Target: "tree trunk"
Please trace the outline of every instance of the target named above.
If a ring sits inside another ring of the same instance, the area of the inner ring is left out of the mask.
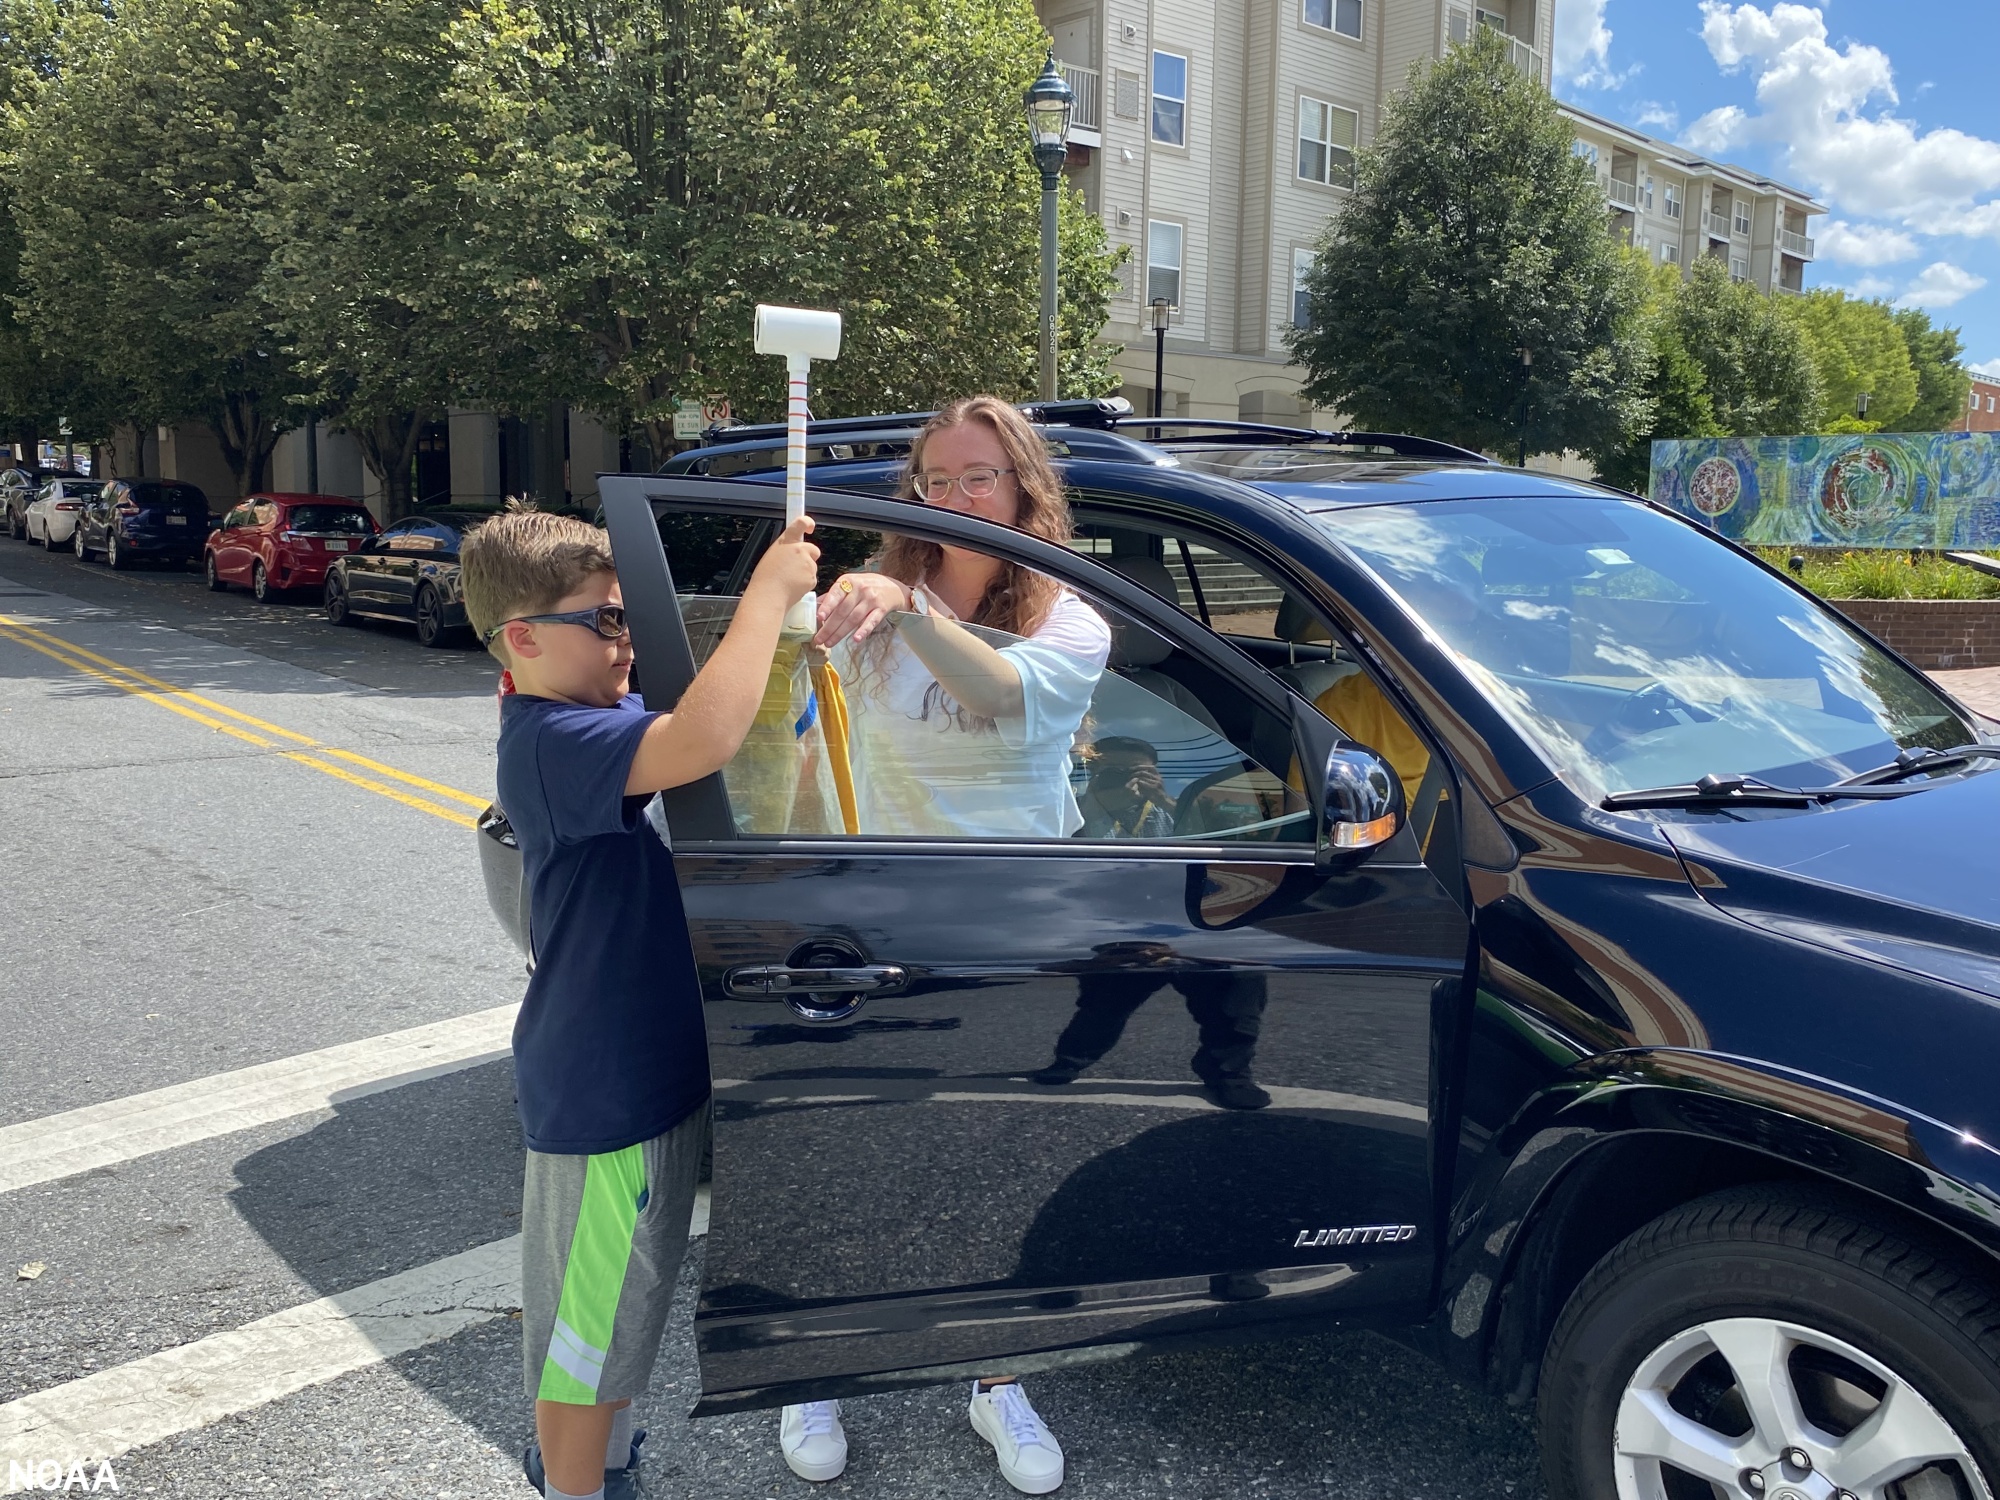
[[[412,462],[415,445],[427,414],[418,411],[377,415],[369,422],[352,424],[351,428],[360,444],[365,462],[380,483],[383,491],[381,522],[388,525],[407,516],[413,508]]]
[[[266,415],[256,393],[238,392],[225,396],[219,417],[212,417],[209,422],[237,484],[237,500],[267,488],[269,461],[282,429]]]

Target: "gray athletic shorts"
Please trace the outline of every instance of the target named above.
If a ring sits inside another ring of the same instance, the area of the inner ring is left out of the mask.
[[[710,1106],[706,1103],[662,1136],[614,1152],[591,1156],[527,1153],[522,1223],[524,1371],[526,1394],[533,1399],[588,1405],[629,1399],[645,1391],[656,1359],[687,1242],[692,1207],[709,1128]]]

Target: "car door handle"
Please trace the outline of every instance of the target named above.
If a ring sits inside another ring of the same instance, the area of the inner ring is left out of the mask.
[[[724,978],[725,993],[740,998],[762,998],[808,993],[877,994],[902,988],[908,981],[908,971],[900,965],[881,964],[846,967],[800,968],[773,965],[740,967],[727,972]]]

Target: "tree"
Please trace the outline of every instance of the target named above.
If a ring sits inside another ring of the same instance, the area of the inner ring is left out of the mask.
[[[16,143],[10,171],[15,213],[23,228],[18,307],[44,347],[85,351],[98,374],[132,388],[129,414],[147,421],[207,420],[242,490],[263,488],[269,454],[291,417],[286,404],[295,377],[271,335],[258,285],[271,250],[256,224],[255,164],[278,109],[279,0],[136,0],[113,15],[75,10],[61,31],[58,74],[12,126]]]
[[[1934,328],[1927,313],[1918,308],[1903,308],[1894,313],[1895,322],[1904,335],[1918,383],[1917,399],[1903,421],[1904,430],[1914,432],[1941,431],[1955,423],[1964,411],[1971,384],[1970,376],[1961,363],[1963,348],[1958,328]]]
[[[1604,450],[1644,423],[1645,342],[1636,322],[1643,284],[1608,234],[1603,199],[1592,173],[1573,153],[1573,134],[1548,93],[1513,67],[1497,34],[1475,27],[1475,36],[1424,72],[1413,68],[1409,84],[1388,106],[1375,141],[1358,156],[1356,189],[1329,224],[1307,279],[1313,324],[1287,334],[1291,354],[1306,370],[1305,395],[1364,427],[1412,430],[1487,450],[1512,450],[1525,420],[1530,450]],[[1524,392],[1522,350],[1534,359]]]
[[[1588,453],[1600,478],[1633,492],[1644,492],[1649,484],[1653,441],[1723,435],[1708,393],[1705,371],[1682,342],[1675,307],[1684,287],[1677,266],[1664,265],[1643,269],[1647,290],[1639,321],[1651,357],[1644,392],[1650,418],[1640,429],[1612,444]],[[1643,263],[1643,252],[1631,252]]]
[[[1681,346],[1701,369],[1714,420],[1722,436],[1778,435],[1814,431],[1821,405],[1821,392],[1811,349],[1800,325],[1785,313],[1782,301],[1766,296],[1750,283],[1732,281],[1721,259],[1706,255],[1695,258],[1674,297],[1672,321]]]
[[[1863,431],[1901,431],[1918,397],[1918,382],[1906,338],[1885,302],[1851,298],[1836,288],[1817,288],[1801,297],[1782,299],[1779,309],[1794,317],[1805,334],[1820,384],[1822,407],[1817,425],[1799,430],[1844,426]],[[1870,407],[1864,418],[1857,414],[1858,397],[1867,393]]]

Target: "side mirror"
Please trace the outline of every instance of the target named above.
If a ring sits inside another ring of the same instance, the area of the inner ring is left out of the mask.
[[[1400,778],[1382,757],[1364,747],[1348,745],[1330,751],[1325,771],[1319,854],[1320,863],[1347,862],[1391,840],[1402,827],[1405,813]]]

